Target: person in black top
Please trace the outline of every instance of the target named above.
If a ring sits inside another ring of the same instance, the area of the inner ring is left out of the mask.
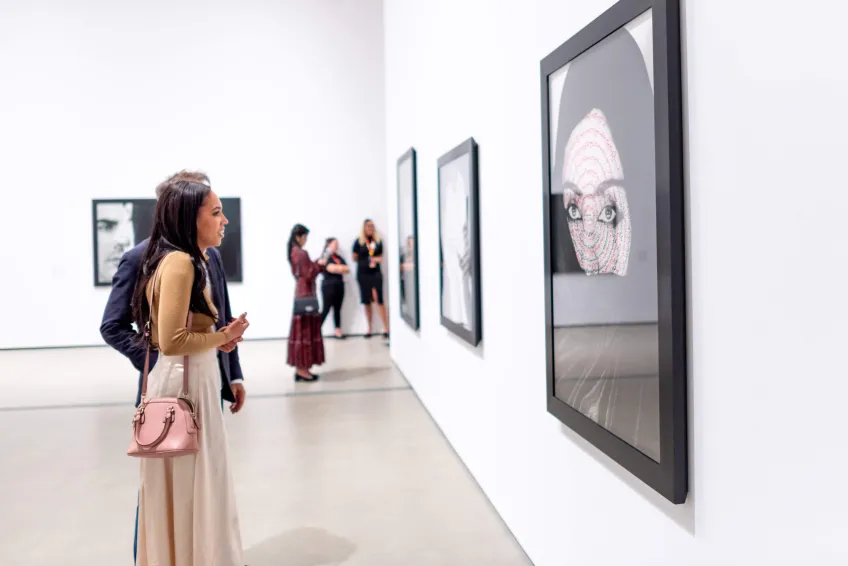
[[[325,271],[321,285],[323,305],[321,322],[322,326],[331,310],[333,311],[336,338],[343,339],[341,320],[341,312],[344,296],[344,274],[349,272],[346,262],[338,253],[338,242],[336,238],[327,238],[323,255],[327,260],[327,266],[335,265],[336,269]]]
[[[361,302],[364,306],[368,329],[366,337],[370,337],[373,333],[372,326],[372,303],[376,302],[378,306],[380,317],[383,323],[384,337],[388,337],[389,328],[387,311],[383,301],[383,279],[381,269],[381,265],[383,258],[383,247],[381,238],[375,229],[374,222],[366,218],[359,236],[353,245],[353,258],[357,263],[357,281],[359,285]]]

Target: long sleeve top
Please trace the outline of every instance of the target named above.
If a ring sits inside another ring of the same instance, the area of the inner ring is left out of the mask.
[[[318,275],[325,269],[319,264],[310,260],[307,252],[296,245],[292,250],[291,254],[293,275],[296,277],[295,298],[316,296],[316,287],[315,282]]]
[[[158,275],[153,277],[147,288],[148,302],[153,294],[151,306],[151,341],[163,355],[195,355],[219,347],[228,342],[224,332],[214,332],[215,320],[204,314],[193,313],[191,328],[186,328],[186,324],[195,273],[190,256],[183,252],[172,252],[163,258],[158,268]],[[218,314],[207,289],[203,292],[212,312]]]

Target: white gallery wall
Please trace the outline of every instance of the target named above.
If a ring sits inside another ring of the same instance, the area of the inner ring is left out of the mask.
[[[4,0],[0,5],[0,184],[4,216],[0,226],[0,291],[5,319],[17,321],[0,329],[0,348],[100,345],[99,324],[109,289],[93,286],[91,200],[97,198],[150,198],[161,179],[182,168],[206,170],[219,196],[241,197],[244,282],[229,285],[234,312],[248,311],[251,338],[282,337],[288,334],[294,282],[286,259],[286,244],[292,224],[300,222],[311,228],[310,254],[317,257],[327,236],[340,238],[346,259],[364,218],[369,217],[386,231],[382,5],[380,0],[194,0],[137,2],[37,0]],[[365,323],[351,279],[345,306],[346,331],[364,332]]]
[[[418,152],[421,330],[413,333],[393,308],[391,354],[536,566],[836,565],[848,562],[848,528],[844,406],[848,388],[843,372],[848,310],[842,266],[848,257],[841,217],[848,204],[839,167],[846,149],[842,134],[848,127],[848,79],[842,59],[841,22],[834,3],[818,0],[788,11],[763,0],[683,0],[687,163],[687,235],[690,335],[690,392],[691,494],[685,506],[670,505],[546,413],[540,98],[539,61],[611,5],[612,0],[384,0],[387,128],[386,177],[394,180],[396,158],[412,145]],[[480,197],[483,343],[472,349],[440,327],[436,163],[439,156],[472,135],[480,145]],[[387,183],[391,233],[396,229],[395,187]],[[391,290],[398,290],[397,275],[392,271]]]

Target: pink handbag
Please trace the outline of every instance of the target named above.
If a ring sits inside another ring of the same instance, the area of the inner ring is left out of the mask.
[[[147,344],[140,403],[132,420],[133,437],[127,454],[134,457],[151,458],[175,457],[194,454],[199,451],[198,431],[199,426],[193,403],[187,398],[189,387],[189,357],[185,355],[183,366],[183,381],[182,396],[174,398],[154,398],[150,399],[146,397],[149,368],[149,357],[151,337],[151,324],[148,320],[145,329],[145,336]],[[189,311],[186,324],[187,329],[191,328],[192,313]]]

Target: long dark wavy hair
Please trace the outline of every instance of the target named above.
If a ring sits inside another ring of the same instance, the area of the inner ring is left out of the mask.
[[[146,291],[148,284],[162,260],[168,254],[177,250],[190,255],[195,273],[189,308],[193,312],[216,318],[205,298],[204,291],[207,282],[205,265],[206,261],[198,244],[197,218],[204,201],[211,190],[207,184],[184,178],[177,178],[160,185],[154,216],[154,223],[150,239],[142,259],[141,267],[134,291],[132,302],[133,319],[142,335],[146,324],[150,317],[150,305],[147,299]]]
[[[301,236],[306,235],[310,232],[306,227],[301,224],[297,224],[292,228],[287,247],[287,257],[294,274],[294,266],[292,260],[292,252],[295,246],[300,246],[295,239]]]

